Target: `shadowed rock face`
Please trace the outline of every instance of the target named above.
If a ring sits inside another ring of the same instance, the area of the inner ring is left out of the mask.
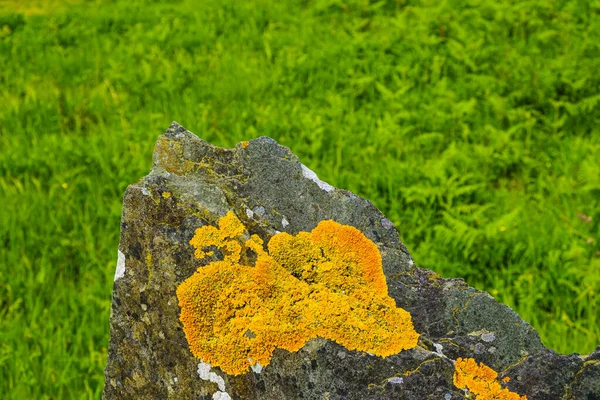
[[[497,302],[488,294],[471,288],[462,279],[443,279],[433,272],[416,266],[393,225],[370,202],[344,190],[336,189],[321,181],[286,148],[265,136],[229,149],[214,147],[174,122],[156,143],[152,172],[138,183],[128,187],[124,199],[119,250],[112,302],[109,354],[103,399],[358,399],[459,399],[474,398],[453,384],[454,362],[457,358],[473,358],[496,370],[501,378],[511,378],[503,387],[531,399],[600,399],[600,347],[589,356],[559,355],[543,347],[536,331],[509,308]],[[278,232],[298,233],[312,231],[320,221],[331,219],[341,224],[354,226],[379,247],[389,293],[398,306],[410,312],[415,329],[420,335],[418,346],[386,358],[349,350],[334,342],[320,338],[312,339],[297,352],[276,349],[269,365],[238,375],[228,375],[194,357],[190,351],[180,320],[177,287],[201,266],[218,259],[218,253],[208,260],[196,260],[190,241],[198,227],[216,224],[231,209],[251,234],[256,234],[266,243]]]

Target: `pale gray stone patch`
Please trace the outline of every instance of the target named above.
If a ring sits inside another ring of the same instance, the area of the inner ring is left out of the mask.
[[[314,171],[311,170],[303,164],[301,164],[302,171],[304,177],[313,181],[323,190],[327,192],[332,192],[335,188],[329,184],[319,179],[317,175]]]
[[[392,222],[386,218],[382,218],[381,223],[382,226],[386,229],[390,229],[394,228],[394,226]]]
[[[483,343],[478,343],[474,346],[474,350],[475,354],[481,354],[485,352],[486,350],[485,345],[481,344]]]
[[[252,218],[254,216],[254,212],[252,210],[248,209],[246,209],[246,214],[248,218]]]
[[[481,339],[485,342],[489,343],[494,341],[495,339],[496,338],[494,333],[492,332],[488,333],[484,333],[481,335]]]
[[[388,381],[389,382],[393,384],[402,384],[404,380],[403,379],[402,377],[391,377],[393,378],[389,378]]]
[[[231,398],[227,392],[219,391],[218,391],[213,394],[213,400],[231,400]]]
[[[125,256],[119,249],[118,253],[118,257],[116,269],[114,279],[115,282],[119,279],[123,277],[125,272]]]
[[[210,371],[212,365],[202,362],[201,361],[198,365],[197,373],[202,380],[206,380],[211,382],[216,383],[221,391],[225,391],[225,384],[224,379],[215,373]]]
[[[261,373],[263,368],[261,364],[259,363],[257,363],[253,365],[252,364],[251,369],[256,373]]]
[[[289,224],[289,223],[286,218],[283,218],[282,220],[282,224],[283,228],[286,228]]]

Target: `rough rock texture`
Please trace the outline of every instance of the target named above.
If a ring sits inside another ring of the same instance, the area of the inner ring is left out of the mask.
[[[600,347],[589,356],[559,355],[543,347],[536,331],[509,308],[497,302],[488,294],[471,288],[462,279],[443,279],[433,272],[416,266],[393,225],[370,202],[347,191],[334,188],[321,181],[286,148],[266,137],[239,144],[233,149],[218,148],[200,139],[174,122],[156,144],[152,172],[138,183],[128,187],[124,197],[120,242],[112,302],[109,355],[105,373],[104,399],[335,399],[466,399],[475,397],[453,385],[454,359],[468,357],[484,363],[498,372],[500,378],[511,377],[505,387],[530,399],[600,399]],[[228,376],[191,355],[181,324],[176,288],[201,265],[189,243],[197,228],[215,223],[232,209],[252,234],[257,234],[267,242],[277,232],[311,231],[322,220],[329,219],[358,228],[379,247],[390,294],[400,307],[410,312],[415,329],[421,334],[418,346],[385,359],[365,353],[348,350],[334,342],[318,338],[311,340],[297,353],[276,350],[271,363],[259,372],[253,371],[237,376]]]

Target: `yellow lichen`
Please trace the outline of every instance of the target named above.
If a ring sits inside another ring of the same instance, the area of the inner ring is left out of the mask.
[[[472,393],[476,395],[475,400],[527,400],[527,396],[522,396],[510,391],[506,388],[502,388],[497,379],[498,374],[492,369],[482,363],[477,363],[473,358],[458,358],[455,365],[454,384],[458,389],[467,389]],[[504,382],[509,381],[505,379]]]
[[[163,198],[166,199],[170,198],[171,197],[171,193],[169,192],[163,192],[162,195]]]
[[[241,144],[244,149],[248,146],[249,142],[247,141],[242,141]]]
[[[181,311],[180,318],[192,353],[205,362],[221,368],[225,373],[237,375],[245,372],[254,364],[268,365],[275,348],[296,352],[310,339],[320,337],[332,340],[351,350],[365,351],[385,357],[416,346],[419,335],[414,329],[409,312],[395,306],[395,300],[388,296],[387,285],[378,248],[356,228],[331,221],[323,221],[311,232],[302,232],[295,236],[284,233],[277,234],[268,242],[268,252],[264,249],[262,240],[256,235],[248,236],[243,225],[232,211],[218,221],[218,227],[205,226],[198,229],[190,243],[196,249],[195,256],[200,259],[214,255],[212,248],[219,249],[223,259],[201,267],[178,287],[177,294]]]
[[[191,352],[197,357],[229,374],[236,375],[246,372],[253,364],[268,365],[276,347],[292,352],[297,351],[312,338],[319,337],[332,340],[351,350],[363,351],[385,357],[416,346],[419,335],[414,329],[409,312],[397,307],[389,294],[378,247],[356,228],[329,220],[320,222],[314,230],[294,235],[280,233],[272,237],[265,250],[262,239],[256,235],[249,235],[241,221],[231,211],[218,221],[218,226],[204,226],[197,229],[190,243],[195,249],[195,256],[200,259],[217,255],[220,259],[200,268],[176,289],[181,311],[180,317]],[[501,387],[494,370],[469,358],[458,358],[453,382],[458,389],[467,389],[480,400],[526,400],[527,396],[521,396]]]

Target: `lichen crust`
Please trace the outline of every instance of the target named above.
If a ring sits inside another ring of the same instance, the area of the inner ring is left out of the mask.
[[[497,378],[498,373],[482,363],[478,363],[472,358],[458,358],[455,363],[454,384],[458,389],[466,389],[471,393],[476,395],[475,400],[527,400],[527,396],[521,396],[503,387]],[[501,381],[505,383],[510,380],[505,378]]]
[[[410,313],[396,306],[395,300],[389,296],[379,248],[358,229],[329,220],[321,221],[313,231],[291,235],[285,232],[274,235],[265,247],[262,239],[256,235],[249,235],[241,221],[230,211],[218,221],[218,226],[205,226],[198,228],[190,242],[198,259],[213,257],[218,259],[198,268],[195,273],[178,286],[177,294],[181,311],[180,318],[191,352],[197,357],[228,374],[236,375],[248,372],[250,367],[258,364],[264,367],[268,365],[276,348],[296,352],[312,338],[320,337],[331,340],[350,350],[362,351],[385,357],[416,347],[419,336],[413,326]]]

